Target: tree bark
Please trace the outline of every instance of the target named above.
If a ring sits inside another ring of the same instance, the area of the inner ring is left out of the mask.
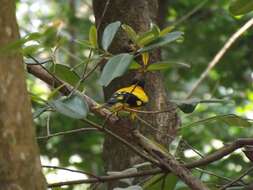
[[[46,190],[46,183],[41,171],[41,167],[38,148],[35,138],[35,133],[32,124],[31,107],[26,90],[24,70],[22,63],[22,56],[16,53],[14,54],[0,55],[0,137],[0,190]],[[0,46],[4,46],[18,39],[19,37],[18,28],[15,16],[15,0],[0,0]]]
[[[103,0],[93,0],[93,5],[96,22],[99,27],[99,37],[106,25],[110,23],[118,20],[125,24],[130,25],[137,33],[148,31],[151,23],[157,21],[158,11],[158,0],[111,0],[107,1]],[[111,137],[106,136],[104,144],[104,158],[106,171],[124,170],[130,167],[137,162],[140,162],[140,159],[124,146]],[[143,116],[145,120],[149,121],[160,132],[155,132],[147,128],[144,129],[143,133],[150,138],[152,138],[167,147],[172,139],[167,136],[175,136],[179,121],[177,114],[173,110],[172,112]],[[173,106],[168,100],[168,96],[166,92],[162,77],[159,72],[150,72],[145,74],[145,80],[146,84],[145,88],[150,98],[150,101],[146,107],[147,110],[167,110],[172,108]],[[134,72],[129,72],[124,76],[113,80],[111,84],[104,89],[105,98],[108,99],[115,90],[121,87],[129,84],[136,75]],[[115,54],[128,51],[129,41],[126,35],[123,31],[119,31],[110,48],[110,52]],[[160,58],[160,52],[159,51],[152,53],[151,62],[157,62]],[[124,130],[120,131],[121,126],[115,126],[119,129],[116,129],[119,135],[124,136]],[[107,126],[113,128],[114,131],[116,127]]]

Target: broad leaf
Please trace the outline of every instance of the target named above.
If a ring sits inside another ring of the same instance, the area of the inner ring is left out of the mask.
[[[224,100],[213,99],[207,100],[202,100],[195,98],[192,99],[180,101],[176,100],[172,100],[172,102],[176,103],[177,107],[182,111],[185,113],[192,113],[194,111],[198,104],[203,103],[223,103],[228,101]]]
[[[136,43],[136,41],[138,37],[138,36],[131,26],[124,24],[121,26],[123,29],[127,34],[129,38],[132,42]]]
[[[94,25],[90,27],[89,34],[89,41],[93,48],[97,48],[98,47],[97,40],[97,30],[95,26]]]
[[[230,126],[244,127],[248,127],[252,126],[252,123],[247,119],[241,117],[234,114],[230,114],[226,115],[221,115],[215,116],[201,120],[197,121],[187,125],[183,126],[184,127],[190,127],[194,126],[211,122],[215,121],[218,122],[222,122]]]
[[[42,49],[42,46],[40,45],[34,44],[36,45],[32,45],[24,47],[21,51],[24,56],[29,55],[35,54],[41,47]]]
[[[20,39],[19,39],[15,41],[9,43],[3,46],[1,44],[0,49],[0,54],[4,54],[6,53],[10,54],[15,53],[20,51],[22,47],[27,41],[26,39],[22,38]]]
[[[149,44],[157,39],[159,36],[158,37],[155,33],[154,35],[154,31],[150,30],[151,31],[148,31],[140,35],[137,39],[137,45],[140,47],[142,47]]]
[[[165,36],[166,35],[170,32],[176,27],[173,26],[168,26],[166,27],[160,31],[160,36]]]
[[[190,65],[183,63],[177,62],[164,61],[160,62],[157,62],[149,65],[147,69],[149,71],[165,70],[173,67],[179,67],[177,66],[181,67],[179,66],[183,67],[190,68]]]
[[[59,90],[65,86],[65,84],[63,84],[61,85],[56,88],[51,92],[50,93],[48,96],[48,100],[52,100],[54,98],[59,94]]]
[[[37,118],[38,117],[43,113],[47,111],[49,108],[48,106],[40,108],[39,108],[35,110],[32,114],[33,115],[33,119]]]
[[[232,14],[236,16],[245,14],[253,10],[253,1],[251,0],[234,0],[230,5],[229,10]]]
[[[87,103],[85,102],[83,98],[78,95],[73,95],[70,97],[63,97],[63,98],[52,101],[49,102],[49,104],[53,109],[62,114],[75,119],[81,119],[86,117],[89,110]]]
[[[158,37],[160,34],[160,28],[155,24],[153,24],[151,30],[155,37]]]
[[[147,46],[144,47],[138,50],[138,52],[142,52],[149,51],[153,49],[163,47],[161,46],[167,45],[167,44],[176,40],[177,40],[182,37],[183,34],[184,33],[176,31],[178,32],[173,32],[169,33],[163,37],[160,37],[156,40]]]
[[[144,183],[143,188],[145,190],[158,190],[163,189],[170,190],[174,190],[177,183],[178,179],[175,175],[171,174],[168,174],[167,176],[163,174],[157,174]]]
[[[178,181],[178,180],[177,176],[176,176],[172,174],[168,174],[165,179],[164,183],[164,187],[166,187],[163,189],[170,190],[174,190]]]
[[[0,53],[5,53],[7,52],[14,53],[21,50],[22,51],[21,49],[26,42],[40,39],[41,38],[41,34],[37,32],[33,33],[31,33],[22,38],[19,39],[15,41],[11,42],[4,46],[0,46]],[[34,49],[34,45],[30,46],[27,46],[31,49]],[[29,50],[24,50],[27,51]]]
[[[26,39],[30,41],[33,40],[37,40],[41,38],[42,36],[42,34],[38,32],[33,32],[35,33],[31,33],[26,36]]]
[[[61,80],[62,80],[68,83],[73,86],[74,86],[79,83],[80,79],[80,78],[77,73],[72,70],[71,69],[71,68],[65,65],[61,64],[55,64],[50,67],[50,72],[54,73],[55,76]],[[81,91],[84,87],[83,84],[81,84],[79,88]]]
[[[114,56],[110,58],[103,69],[99,82],[101,85],[106,86],[115,78],[121,76],[126,72],[134,57],[135,56],[126,53],[122,53]]]
[[[141,68],[141,65],[134,60],[133,60],[129,67],[129,69],[135,70]]]
[[[161,183],[158,182],[161,182],[164,176],[163,174],[158,174],[151,177],[151,178],[144,183],[142,187],[143,187],[144,190],[156,190],[161,189]]]
[[[54,47],[56,43],[59,43],[59,37],[57,33],[57,31],[58,31],[56,27],[52,26],[52,27],[45,28],[47,29],[43,32],[41,40],[43,45],[47,47]]]
[[[119,28],[121,24],[119,21],[117,21],[112,23],[108,25],[107,25],[103,33],[102,38],[102,48],[106,51],[107,51],[109,47],[115,36],[115,35]]]

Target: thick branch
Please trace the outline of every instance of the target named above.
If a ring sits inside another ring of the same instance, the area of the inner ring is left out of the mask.
[[[253,138],[250,138],[246,139],[240,139],[235,141],[229,145],[224,147],[223,147],[215,152],[201,159],[191,163],[181,165],[189,169],[192,169],[198,167],[204,166],[221,159],[222,158],[228,155],[234,151],[244,146],[253,144]],[[99,179],[95,178],[91,178],[86,180],[75,180],[66,182],[62,182],[50,184],[49,185],[48,187],[57,187],[65,185],[72,185],[86,183],[93,183],[109,181],[127,178],[144,176],[153,175],[161,173],[168,173],[171,171],[165,170],[160,169],[162,168],[158,168],[150,170],[134,173],[117,175],[111,176],[100,176]],[[99,181],[100,178],[103,181]]]

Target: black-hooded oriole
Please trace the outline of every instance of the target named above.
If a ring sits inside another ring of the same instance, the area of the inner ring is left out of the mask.
[[[133,108],[138,108],[146,104],[149,100],[148,96],[144,90],[145,81],[143,80],[134,80],[131,84],[130,86],[125,87],[121,88],[112,94],[111,98],[107,101],[107,105],[111,106],[113,108],[120,106],[124,108],[124,107]]]

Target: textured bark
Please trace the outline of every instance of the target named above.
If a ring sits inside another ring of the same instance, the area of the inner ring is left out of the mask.
[[[75,5],[76,1],[74,0],[69,0],[68,5],[69,3],[69,18],[68,22],[67,29],[70,35],[71,39],[68,45],[68,50],[70,54],[68,57],[68,62],[71,67],[75,66],[76,62],[75,58],[72,56],[75,55],[76,51],[75,41],[74,41],[76,37],[76,29],[74,25],[74,23],[76,19],[75,15],[76,11],[76,9]]]
[[[99,37],[105,26],[110,23],[118,20],[125,24],[127,24],[134,28],[134,30],[140,33],[148,30],[150,26],[151,22],[155,22],[157,20],[158,0],[110,0],[104,16],[103,13],[106,2],[105,0],[94,0],[93,3],[94,12],[97,24],[99,24]],[[121,170],[128,168],[140,161],[140,159],[124,146],[120,144],[114,139],[108,136],[106,136],[104,144],[104,158],[106,171]],[[176,129],[178,125],[178,118],[175,112],[166,113],[144,116],[144,119],[152,123],[161,133],[157,133],[147,128],[142,132],[147,136],[154,139],[162,144],[166,146],[171,142],[171,138],[168,138],[167,134],[173,136],[176,134]],[[145,88],[150,98],[150,101],[146,107],[147,110],[165,110],[170,109],[173,105],[169,103],[161,74],[158,72],[150,72],[145,75],[146,84]],[[136,75],[133,71],[120,78],[115,79],[109,86],[104,89],[105,98],[108,99],[115,90],[121,87],[129,84]],[[128,51],[129,47],[129,41],[126,35],[123,31],[120,31],[113,42],[110,48],[110,52],[114,53],[114,54]],[[115,130],[115,128],[118,135],[125,136],[125,132],[124,126],[134,125],[128,121],[120,126],[108,126]],[[152,54],[151,61],[154,62],[160,59],[160,54],[158,50]]]
[[[46,189],[46,183],[41,171],[41,164],[40,164],[38,147],[36,143],[34,129],[32,125],[31,106],[28,99],[28,95],[26,91],[24,69],[22,63],[22,58],[19,54],[1,55],[0,56],[0,137],[0,190],[42,190]],[[0,46],[3,46],[18,39],[19,35],[15,15],[15,0],[0,0]]]

